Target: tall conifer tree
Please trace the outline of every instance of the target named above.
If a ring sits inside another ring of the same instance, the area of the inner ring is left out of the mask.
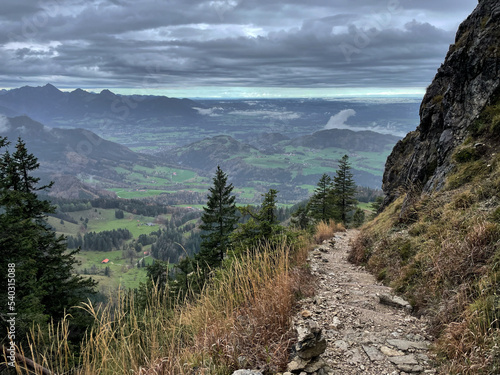
[[[327,220],[335,217],[335,210],[336,208],[334,195],[332,194],[333,190],[332,180],[330,176],[326,174],[323,174],[318,183],[313,195],[310,199],[308,205],[308,209],[312,218],[319,220],[327,221]]]
[[[336,199],[336,204],[341,220],[345,225],[349,220],[348,212],[355,210],[357,202],[355,198],[356,189],[356,185],[354,181],[348,156],[344,155],[338,162],[338,168],[335,176],[333,180],[333,193]]]
[[[203,224],[199,228],[205,232],[202,235],[201,250],[198,257],[201,261],[203,267],[207,266],[211,268],[220,266],[227,250],[230,244],[230,235],[233,231],[238,220],[236,213],[235,196],[231,194],[233,189],[233,185],[227,183],[227,176],[218,165],[213,181],[213,185],[209,190],[207,205],[203,208],[204,212],[201,219]]]

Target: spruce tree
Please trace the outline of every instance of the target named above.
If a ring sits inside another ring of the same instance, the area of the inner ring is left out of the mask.
[[[67,251],[64,236],[57,236],[47,223],[45,215],[54,212],[55,208],[46,200],[40,200],[38,193],[49,188],[52,184],[39,186],[40,179],[31,175],[39,166],[37,159],[33,154],[28,153],[24,142],[19,138],[13,153],[6,151],[0,156],[0,269],[15,268],[15,298],[12,312],[17,313],[16,326],[16,336],[22,341],[32,323],[43,324],[51,318],[56,321],[62,318],[67,310],[83,301],[94,292],[95,283],[90,279],[85,279],[74,274],[75,255],[79,250]],[[7,291],[8,280],[5,271],[0,279],[0,289]],[[1,306],[7,306],[7,292],[0,296]],[[9,145],[5,138],[0,138],[0,148],[5,148]],[[0,324],[0,329],[6,333],[5,319],[3,315]]]
[[[327,220],[335,217],[335,211],[336,207],[333,192],[332,180],[330,176],[326,174],[323,174],[318,183],[313,195],[311,197],[308,204],[308,209],[312,218],[318,220],[328,221]]]
[[[356,229],[357,228],[364,224],[365,218],[365,213],[362,209],[358,207],[354,213],[353,218],[353,225]]]
[[[276,199],[278,191],[274,189],[270,189],[264,196],[261,208],[258,217],[261,237],[268,238],[275,232],[276,227],[279,223],[277,219],[276,210]]]
[[[213,185],[209,190],[207,205],[203,208],[204,212],[201,218],[202,222],[200,229],[205,232],[201,236],[202,240],[198,257],[203,268],[209,267],[210,268],[219,267],[230,244],[230,235],[233,231],[238,220],[236,213],[235,196],[231,195],[233,189],[233,185],[227,183],[227,176],[218,165],[213,181]]]
[[[338,168],[335,176],[333,180],[333,193],[336,200],[336,204],[342,223],[347,224],[349,220],[348,214],[356,208],[357,202],[355,198],[356,189],[356,185],[353,179],[353,175],[351,171],[351,167],[348,156],[344,155],[338,162]]]

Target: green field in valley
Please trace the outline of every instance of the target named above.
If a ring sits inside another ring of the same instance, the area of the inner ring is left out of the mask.
[[[91,274],[90,277],[99,282],[99,290],[104,292],[116,290],[118,287],[129,288],[137,288],[141,282],[145,282],[147,273],[146,268],[137,268],[137,262],[141,261],[142,257],[135,259],[132,264],[129,259],[125,259],[122,249],[113,251],[102,252],[92,251],[80,251],[76,258],[81,264],[76,268],[80,274],[85,275],[85,271],[93,273],[97,272],[98,274]],[[151,256],[144,256],[146,266],[153,263]],[[110,276],[104,276],[105,267],[109,267]],[[110,259],[107,264],[102,263],[104,259]]]
[[[72,235],[76,236],[78,232],[82,233],[86,231],[82,227],[85,220],[88,219],[86,232],[93,232],[110,231],[116,229],[128,229],[135,238],[142,234],[148,234],[154,231],[158,230],[158,225],[154,224],[155,218],[125,212],[124,219],[119,219],[115,218],[115,209],[110,209],[94,208],[82,211],[69,212],[68,214],[80,224],[75,224],[65,221],[62,225],[59,219],[49,217],[49,224],[53,226],[59,234]],[[170,215],[161,215],[165,218],[170,219]],[[149,226],[148,223],[153,223],[153,226]]]

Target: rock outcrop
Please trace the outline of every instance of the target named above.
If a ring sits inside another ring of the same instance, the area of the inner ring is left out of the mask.
[[[486,106],[497,100],[500,95],[500,2],[496,0],[481,0],[475,10],[460,26],[456,36],[455,44],[451,45],[445,61],[439,69],[432,83],[428,88],[420,108],[420,124],[415,131],[410,133],[402,140],[397,143],[387,161],[383,181],[383,189],[386,194],[386,205],[393,201],[402,191],[430,192],[444,188],[445,177],[453,167],[452,153],[455,148],[463,142],[472,126]]]

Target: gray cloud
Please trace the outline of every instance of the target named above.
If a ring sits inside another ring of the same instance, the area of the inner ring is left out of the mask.
[[[429,84],[455,35],[457,25],[477,4],[476,0],[443,1],[389,0],[375,2],[368,0],[313,0],[306,3],[301,0],[209,0],[205,1],[159,0],[132,1],[128,0],[65,1],[61,0],[8,0],[3,3],[0,27],[0,77],[5,87],[51,82],[61,87],[91,87],[128,88],[187,86],[316,87],[424,87]]]

